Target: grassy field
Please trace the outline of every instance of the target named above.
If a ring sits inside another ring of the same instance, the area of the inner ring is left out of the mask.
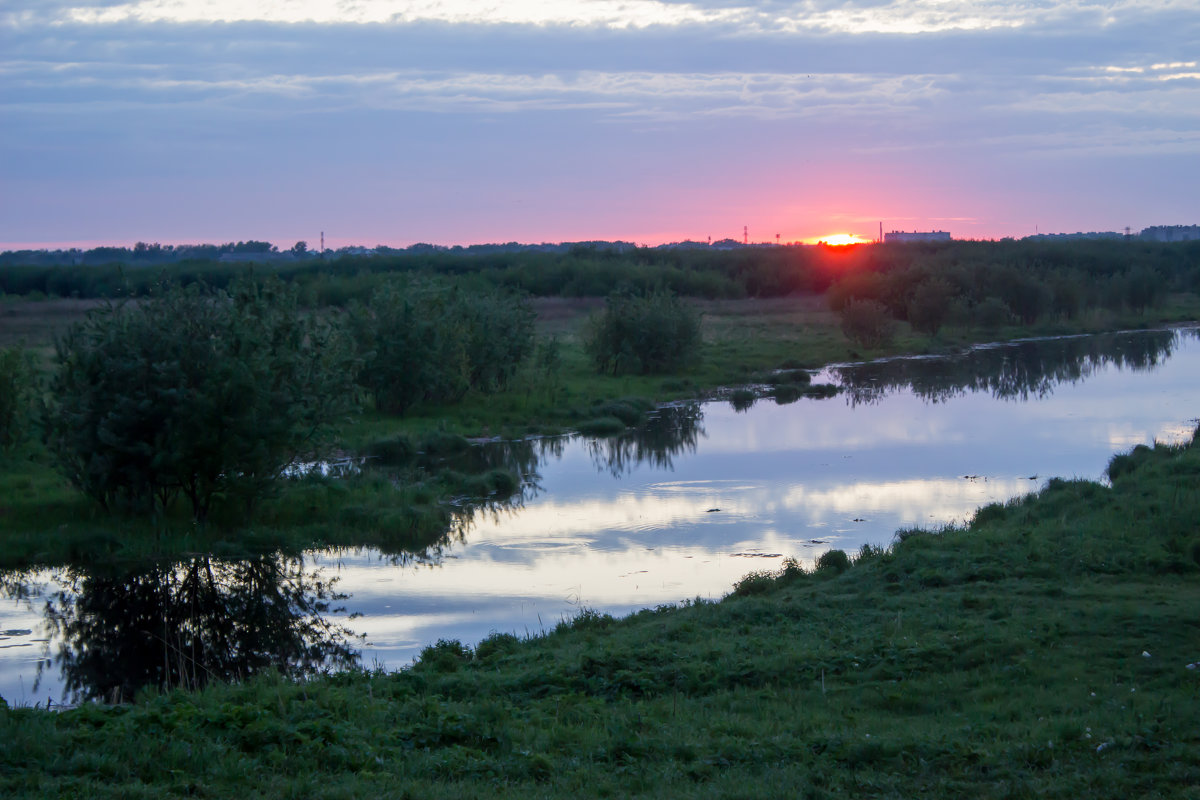
[[[1183,798],[1196,796],[1200,778],[1200,453],[1199,436],[1186,446],[1139,448],[1113,461],[1111,486],[1054,479],[1040,494],[981,510],[967,527],[934,533],[908,532],[888,551],[866,550],[850,563],[828,555],[814,573],[751,574],[724,601],[650,610],[619,620],[591,613],[531,641],[495,635],[472,651],[450,641],[429,647],[414,669],[392,674],[349,673],[297,683],[270,676],[190,693],[147,694],[131,705],[90,705],[58,714],[21,707],[0,711],[0,794],[6,797],[655,797],[782,797]]]

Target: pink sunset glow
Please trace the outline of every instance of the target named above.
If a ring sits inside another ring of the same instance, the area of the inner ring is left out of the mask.
[[[3,124],[0,128],[0,249],[266,240],[284,247],[325,234],[328,246],[615,240],[644,244],[748,238],[753,242],[806,242],[841,233],[871,240],[886,230],[949,230],[955,238],[1021,237],[1039,231],[1113,230],[1197,221],[1192,176],[1200,172],[1200,73],[1192,53],[1199,21],[1151,0],[1096,16],[1067,5],[1020,10],[1004,3],[778,4],[768,13],[753,6],[671,2],[512,4],[488,10],[460,0],[439,4],[310,2],[251,4],[141,0],[119,5],[87,0],[50,4],[18,0],[20,13],[0,16]]]

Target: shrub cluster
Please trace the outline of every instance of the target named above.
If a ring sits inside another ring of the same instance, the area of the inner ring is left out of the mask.
[[[1139,313],[1161,304],[1169,291],[1191,291],[1200,266],[1193,250],[1180,248],[1176,261],[1121,246],[1112,248],[1117,255],[1124,251],[1125,260],[1115,260],[1112,253],[1103,258],[1086,243],[1076,243],[1073,249],[1012,243],[972,243],[977,245],[913,251],[913,259],[907,264],[894,257],[902,250],[888,251],[893,257],[871,265],[857,265],[843,274],[827,293],[830,307],[841,314],[847,336],[863,345],[882,343],[869,321],[878,317],[881,307],[891,319],[910,322],[912,329],[935,336],[945,323],[971,323],[989,329],[1016,322],[1026,325],[1053,318],[1070,320],[1090,310]],[[868,315],[865,303],[875,304]]]
[[[362,362],[358,382],[371,393],[379,410],[402,414],[421,402],[456,402],[470,389],[486,393],[504,389],[535,348],[534,313],[525,297],[507,293],[491,294],[470,291],[439,282],[416,280],[387,282],[367,304],[356,305],[351,316],[354,336]]]
[[[218,496],[253,503],[293,461],[316,448],[329,424],[355,404],[353,348],[334,325],[298,311],[295,289],[273,280],[263,284],[243,280],[227,291],[207,291],[200,288],[166,289],[148,301],[106,305],[69,330],[57,347],[58,368],[50,384],[46,440],[68,480],[105,507],[138,511],[165,510],[178,495],[186,497],[196,520],[205,520]]]
[[[584,345],[599,371],[614,374],[636,373],[643,374],[669,372],[681,367],[697,353],[701,336],[699,313],[678,296],[666,291],[658,290],[642,294],[627,292],[609,295],[603,312],[590,319],[584,338]]]
[[[841,310],[841,321],[842,329],[847,338],[865,347],[877,347],[888,343],[894,334],[895,322],[885,305],[875,300],[867,299],[850,299]]]

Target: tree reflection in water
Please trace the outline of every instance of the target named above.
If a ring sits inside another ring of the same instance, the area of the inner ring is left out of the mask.
[[[706,435],[702,425],[703,413],[698,402],[660,407],[650,414],[644,424],[612,437],[591,440],[588,444],[592,459],[599,471],[606,471],[616,478],[643,464],[659,469],[672,470],[674,457],[685,452],[694,454],[700,437]]]
[[[451,528],[454,536],[461,541],[480,517],[489,517],[496,522],[519,511],[525,503],[541,492],[539,465],[552,458],[561,458],[569,441],[586,438],[586,445],[597,470],[619,477],[646,463],[655,469],[672,469],[675,456],[696,451],[699,439],[704,436],[702,405],[692,402],[661,407],[651,412],[643,424],[612,437],[590,439],[579,435],[539,439],[492,442],[473,448],[471,467],[478,469],[501,467],[521,475],[521,488],[510,497],[492,501],[469,500],[459,511]]]
[[[1103,335],[1062,337],[975,348],[956,356],[901,358],[831,368],[832,375],[841,381],[850,405],[873,403],[896,391],[910,388],[915,395],[929,402],[940,402],[971,392],[986,392],[997,398],[1025,400],[1049,396],[1058,384],[1076,382],[1107,366],[1136,370],[1150,370],[1165,361],[1183,337],[1197,337],[1196,329],[1182,329],[1116,333]]]
[[[354,633],[322,616],[340,610],[331,606],[344,598],[320,574],[306,570],[302,559],[272,555],[232,562],[201,555],[166,566],[156,565],[128,571],[70,571],[58,578],[63,588],[48,597],[45,617],[59,649],[52,661],[61,668],[64,687],[75,702],[99,698],[114,702],[129,699],[142,686],[195,689],[213,680],[237,680],[271,668],[292,676],[348,667],[357,662]]]

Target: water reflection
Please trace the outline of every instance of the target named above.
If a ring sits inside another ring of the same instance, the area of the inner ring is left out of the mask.
[[[1143,371],[1161,364],[1185,337],[1196,338],[1197,330],[1181,329],[1052,338],[976,348],[954,356],[901,358],[833,367],[828,372],[841,382],[851,405],[874,403],[897,391],[908,390],[925,401],[937,403],[972,392],[986,392],[998,399],[1026,400],[1047,397],[1058,385],[1076,383],[1106,366]]]
[[[353,632],[326,616],[344,610],[333,605],[344,599],[319,573],[306,569],[302,559],[268,556],[233,562],[198,556],[175,563],[124,570],[96,568],[89,571],[67,570],[51,577],[55,588],[45,594],[45,628],[54,644],[51,658],[40,662],[38,679],[61,684],[64,695],[76,701],[100,698],[115,702],[128,699],[144,686],[197,688],[213,680],[236,680],[273,667],[290,676],[346,667],[358,661]],[[27,581],[5,581],[5,591],[11,598],[29,590]],[[42,674],[57,668],[62,677]]]
[[[684,453],[695,453],[699,439],[706,434],[702,426],[703,413],[698,402],[663,407],[652,413],[643,425],[616,436],[588,441],[588,448],[598,470],[618,477],[642,465],[647,465],[655,469],[669,471],[673,469],[674,457]]]
[[[833,368],[825,376],[843,381],[850,403],[803,398],[788,405],[763,402],[741,413],[726,402],[672,406],[653,414],[644,428],[601,440],[572,436],[504,442],[369,460],[362,471],[381,470],[380,484],[401,484],[419,470],[449,469],[470,477],[499,469],[520,477],[512,496],[464,497],[451,525],[427,550],[386,554],[365,548],[306,554],[304,562],[276,557],[230,564],[199,556],[171,566],[127,572],[58,573],[59,585],[35,574],[0,575],[3,597],[27,597],[19,614],[0,607],[0,694],[20,702],[36,646],[52,659],[44,683],[62,670],[62,685],[79,697],[124,697],[142,683],[180,686],[238,677],[270,665],[297,674],[353,662],[355,641],[348,628],[365,632],[364,660],[398,668],[439,636],[475,642],[493,631],[536,633],[587,606],[614,614],[699,596],[718,598],[751,569],[776,567],[788,555],[810,564],[830,547],[854,552],[863,544],[887,545],[900,527],[936,527],[964,519],[977,507],[1037,489],[1048,476],[1099,478],[1114,450],[1189,435],[1200,383],[1200,336],[1190,329],[1059,339],[982,348],[949,359],[908,359]],[[48,598],[45,617],[32,613],[36,598]],[[338,594],[322,574],[336,574]]]

